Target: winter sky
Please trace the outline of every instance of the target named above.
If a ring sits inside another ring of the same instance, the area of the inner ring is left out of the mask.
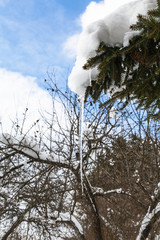
[[[28,105],[32,112],[38,109],[39,105],[47,108],[48,104],[50,100],[47,94],[42,88],[42,83],[48,72],[52,74],[53,70],[58,79],[66,82],[66,75],[73,64],[74,60],[74,50],[76,42],[76,37],[73,38],[74,48],[72,44],[72,40],[66,41],[69,37],[80,32],[81,28],[79,21],[79,17],[85,10],[90,1],[88,0],[33,0],[0,0],[0,85],[0,117],[4,124],[17,115],[22,113]],[[72,47],[67,48],[71,43]]]
[[[43,81],[47,74],[54,72],[57,80],[60,82],[61,86],[66,84],[67,75],[74,65],[76,55],[78,39],[82,29],[92,22],[104,17],[121,5],[125,3],[131,2],[131,0],[97,0],[93,1],[87,0],[0,0],[0,85],[0,115],[1,121],[7,125],[8,119],[13,119],[16,115],[24,112],[25,106],[32,112],[38,112],[39,106],[48,110],[50,103],[50,97],[42,86]]]
[[[59,70],[64,68],[70,66],[70,62],[67,57],[63,49],[64,44],[69,36],[81,30],[78,21],[79,15],[82,14],[90,0],[75,0],[77,1],[69,0],[0,0],[0,67],[11,71],[15,71],[27,75],[33,76],[39,78],[39,82],[43,78],[48,69],[55,69]]]

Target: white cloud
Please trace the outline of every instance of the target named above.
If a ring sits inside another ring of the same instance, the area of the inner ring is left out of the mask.
[[[28,108],[27,115],[26,129],[30,127],[36,120],[40,118],[40,112],[50,111],[52,104],[52,100],[48,92],[40,88],[37,84],[35,78],[28,76],[24,76],[19,73],[15,72],[8,71],[0,68],[0,116],[4,132],[11,129],[12,123],[18,116],[20,122],[21,121],[26,108]]]
[[[77,53],[78,42],[79,40],[80,34],[75,34],[73,35],[67,39],[63,46],[63,52],[68,55],[66,56],[70,58],[75,58]]]
[[[67,17],[61,4],[54,0],[50,1],[49,0],[41,1],[41,5],[37,0],[27,0],[22,1],[16,0],[0,0],[0,46],[4,46],[0,48],[0,67],[8,69],[39,77],[39,79],[43,77],[47,70],[49,65],[55,66],[59,65],[65,69],[67,63],[68,67],[68,58],[66,58],[61,54],[62,44],[66,36],[66,32],[70,31],[70,17]]]

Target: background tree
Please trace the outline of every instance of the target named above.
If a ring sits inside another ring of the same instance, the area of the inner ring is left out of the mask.
[[[159,194],[160,184],[159,128],[159,122],[152,120],[144,121],[148,113],[144,111],[137,111],[133,104],[123,111],[119,110],[121,106],[117,104],[117,109],[104,107],[100,109],[91,98],[85,105],[85,121],[83,141],[83,194],[82,192],[78,142],[79,128],[79,114],[77,96],[68,91],[64,92],[57,88],[56,84],[49,82],[49,90],[53,97],[53,111],[43,118],[43,129],[40,125],[40,121],[36,121],[28,132],[22,132],[16,121],[11,134],[2,133],[0,140],[0,160],[1,164],[0,173],[1,198],[0,205],[0,219],[1,239],[25,239],[84,239],[88,240],[127,239],[147,239],[152,239],[160,234],[159,221],[160,203]],[[56,107],[57,101],[63,115],[59,116]],[[99,104],[106,101],[106,96],[100,96]],[[64,116],[66,124],[62,123]]]

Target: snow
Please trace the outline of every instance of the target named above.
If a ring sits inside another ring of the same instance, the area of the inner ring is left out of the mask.
[[[72,215],[71,218],[72,221],[81,234],[83,234],[83,230],[82,227],[76,218]]]
[[[93,193],[94,195],[99,194],[106,195],[110,194],[115,193],[119,194],[124,193],[122,189],[122,188],[115,189],[106,191],[106,193],[102,188],[96,187],[92,187]]]
[[[117,109],[113,106],[110,111],[109,113],[109,117],[115,119],[116,119],[117,113]]]
[[[141,224],[141,225],[138,236],[137,236],[136,240],[140,240],[143,233],[143,232],[147,226],[151,221],[155,215],[156,214],[159,212],[160,212],[160,202],[158,202],[154,209],[153,208],[152,212],[149,205],[148,211],[143,220]],[[160,181],[157,185],[157,186],[154,191],[154,196],[152,196],[152,200],[154,201],[158,201],[157,200],[160,190]]]
[[[160,212],[160,202],[159,202],[156,207],[151,211],[153,212],[149,212],[150,208],[149,209],[147,213],[142,222],[140,230],[138,235],[136,239],[136,240],[140,240],[143,233],[143,232],[147,226],[151,221],[155,214],[158,214],[156,213]]]
[[[157,188],[155,188],[154,193],[155,197],[157,197],[158,193],[159,195],[160,189],[160,181],[157,185]]]
[[[75,64],[72,70],[68,80],[68,84],[71,90],[81,96],[85,94],[86,87],[91,84],[91,80],[95,80],[97,76],[98,72],[97,68],[92,69],[92,72],[90,73],[82,68],[83,66],[90,57],[94,57],[97,49],[101,41],[110,46],[128,46],[129,40],[134,35],[139,33],[137,32],[131,32],[130,25],[136,23],[138,14],[147,14],[147,11],[156,7],[156,0],[132,0],[125,1],[109,0],[105,0],[99,3],[91,2],[87,8],[85,13],[81,17],[82,31],[80,35],[77,50],[77,56]]]
[[[79,233],[83,235],[83,229],[81,225],[78,221],[74,216],[69,214],[70,213],[60,213],[60,216],[55,220],[58,221],[72,221],[77,229],[78,229]]]
[[[125,47],[127,47],[129,44],[129,42],[132,38],[140,33],[140,31],[129,31],[131,32],[127,32],[124,34],[123,45]]]
[[[32,138],[28,138],[21,135],[14,137],[9,134],[0,134],[0,142],[4,144],[6,144],[10,146],[12,145],[14,149],[23,151],[25,154],[29,155],[34,158],[37,158],[38,156],[39,150],[40,150],[38,146],[33,140]]]
[[[14,137],[9,134],[0,134],[0,143],[5,144],[9,146],[12,146],[12,148],[18,151],[22,151],[25,154],[31,157],[31,158],[40,159],[53,161],[54,157],[52,155],[42,151],[40,147],[34,140],[32,137],[28,137],[21,135],[17,135],[19,136]],[[61,162],[62,164],[62,161]]]
[[[111,157],[111,159],[109,159],[109,164],[110,166],[114,166],[115,164],[115,159],[114,161]]]

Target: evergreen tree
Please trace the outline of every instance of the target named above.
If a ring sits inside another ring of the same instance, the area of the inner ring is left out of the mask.
[[[95,67],[97,67],[99,71],[97,81],[92,81],[92,85],[87,88],[86,93],[86,99],[90,94],[96,102],[102,92],[110,92],[111,98],[104,104],[107,104],[118,99],[123,100],[124,106],[131,100],[135,100],[138,108],[142,107],[150,112],[150,114],[156,118],[160,118],[160,0],[157,0],[157,8],[148,12],[146,16],[138,15],[138,20],[136,24],[131,26],[131,30],[137,30],[140,32],[131,39],[127,47],[108,46],[101,42],[98,49],[95,57],[88,59],[87,63],[82,67],[86,70]]]

